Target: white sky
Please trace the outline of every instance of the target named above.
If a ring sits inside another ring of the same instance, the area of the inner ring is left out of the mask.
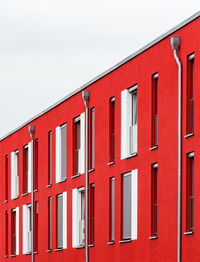
[[[99,1],[91,0],[76,0],[72,1],[66,0],[0,0],[0,117],[0,136],[4,135],[24,122],[88,81],[157,37],[200,10],[199,1],[195,0],[188,1],[184,0],[142,0],[138,1],[130,0],[103,0]]]

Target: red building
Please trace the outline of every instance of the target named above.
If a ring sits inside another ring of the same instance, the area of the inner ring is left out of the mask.
[[[200,255],[200,189],[199,167],[200,151],[200,138],[199,134],[200,118],[200,93],[198,89],[200,82],[199,70],[200,66],[200,12],[199,12],[105,72],[5,136],[0,139],[0,168],[1,180],[0,201],[1,205],[0,214],[0,261],[12,261],[21,262],[30,261],[34,257],[35,262],[72,261],[86,261],[86,220],[85,216],[86,194],[85,186],[87,137],[86,136],[86,110],[82,96],[82,91],[89,91],[89,99],[87,103],[89,110],[89,159],[88,226],[89,262],[105,261],[125,262],[130,260],[135,262],[148,261],[161,262],[178,261],[200,261]],[[28,128],[30,125],[34,126],[33,148]],[[175,36],[179,45],[173,51],[170,41]],[[32,207],[32,196],[34,196],[34,220],[31,219]],[[180,121],[181,132],[178,132],[178,116],[181,116],[182,126]],[[177,109],[182,97],[182,108]],[[32,173],[34,178],[33,193],[32,190]],[[34,245],[31,240],[34,231]],[[175,59],[176,54],[181,64]],[[180,97],[178,91],[181,86]],[[178,194],[181,198],[178,203]],[[33,246],[34,256],[31,251]],[[178,150],[182,144],[180,153]]]

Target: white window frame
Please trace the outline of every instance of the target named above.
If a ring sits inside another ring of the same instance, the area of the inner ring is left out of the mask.
[[[15,227],[16,233],[16,253],[12,255],[19,255],[19,207],[15,207],[17,208],[12,209],[12,212],[16,212],[16,219],[15,223],[16,223]]]
[[[19,194],[19,150],[16,150],[11,152],[11,199],[15,199],[18,198]]]
[[[26,204],[24,205],[23,206],[23,254],[30,254],[31,252],[31,236],[32,232],[31,223],[31,204]],[[30,229],[31,227],[31,231]]]

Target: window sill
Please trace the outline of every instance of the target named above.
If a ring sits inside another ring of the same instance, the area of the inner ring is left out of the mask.
[[[125,240],[120,240],[119,242],[120,244],[127,243],[133,241],[130,239],[123,239]]]
[[[48,253],[52,252],[52,249],[50,249],[45,251]]]
[[[185,234],[183,235],[190,235],[194,234],[194,231],[188,231],[183,233]]]
[[[11,254],[10,257],[16,257],[16,254]]]
[[[96,168],[93,168],[91,169],[87,172],[91,172],[90,173],[96,170],[94,169]]]
[[[135,153],[134,153],[126,157],[125,159],[128,159],[132,157],[137,156],[137,152]]]
[[[72,179],[80,176],[82,174],[79,173],[70,177],[72,178]]]
[[[38,251],[34,251],[34,254],[38,254]]]
[[[152,240],[157,239],[159,237],[156,235],[152,236],[150,236],[149,239]]]
[[[61,183],[66,181],[68,179],[64,178],[63,179],[57,182],[57,183]]]
[[[28,193],[25,193],[21,195],[22,197],[28,195],[30,193],[26,192]]]
[[[151,151],[152,151],[158,148],[157,144],[156,146],[154,146],[148,149]]]
[[[184,138],[188,138],[195,135],[193,134],[195,133],[191,133],[186,135],[185,134]]]
[[[49,188],[53,185],[51,184],[50,184],[45,187]]]
[[[31,255],[31,252],[27,252],[27,253],[24,254],[26,255]]]
[[[58,252],[63,250],[63,248],[56,248],[55,251]]]
[[[8,255],[5,255],[4,258],[8,258]]]
[[[19,196],[17,196],[13,198],[10,200],[15,200],[19,198]]]
[[[38,192],[38,189],[34,189],[33,193],[34,192]]]
[[[88,247],[94,247],[94,244],[89,244]]]
[[[113,161],[111,162],[110,162],[106,165],[110,166],[116,163]]]
[[[85,248],[84,247],[84,245],[79,245],[74,248],[79,249]]]
[[[7,203],[8,201],[9,200],[4,200],[4,203]]]
[[[111,241],[106,244],[111,245],[115,244],[115,242],[113,241]]]

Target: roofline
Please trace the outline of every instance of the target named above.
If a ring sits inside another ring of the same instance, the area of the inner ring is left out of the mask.
[[[0,138],[0,141],[11,135],[39,117],[43,115],[74,95],[86,88],[92,84],[105,76],[121,66],[130,60],[134,58],[142,53],[162,40],[167,37],[171,34],[183,27],[194,20],[200,16],[200,11],[198,11],[198,12],[188,18],[171,29],[158,37],[132,54],[127,57],[108,69],[102,73],[98,75],[80,87],[67,95],[58,101],[41,112],[37,114],[16,128]]]

